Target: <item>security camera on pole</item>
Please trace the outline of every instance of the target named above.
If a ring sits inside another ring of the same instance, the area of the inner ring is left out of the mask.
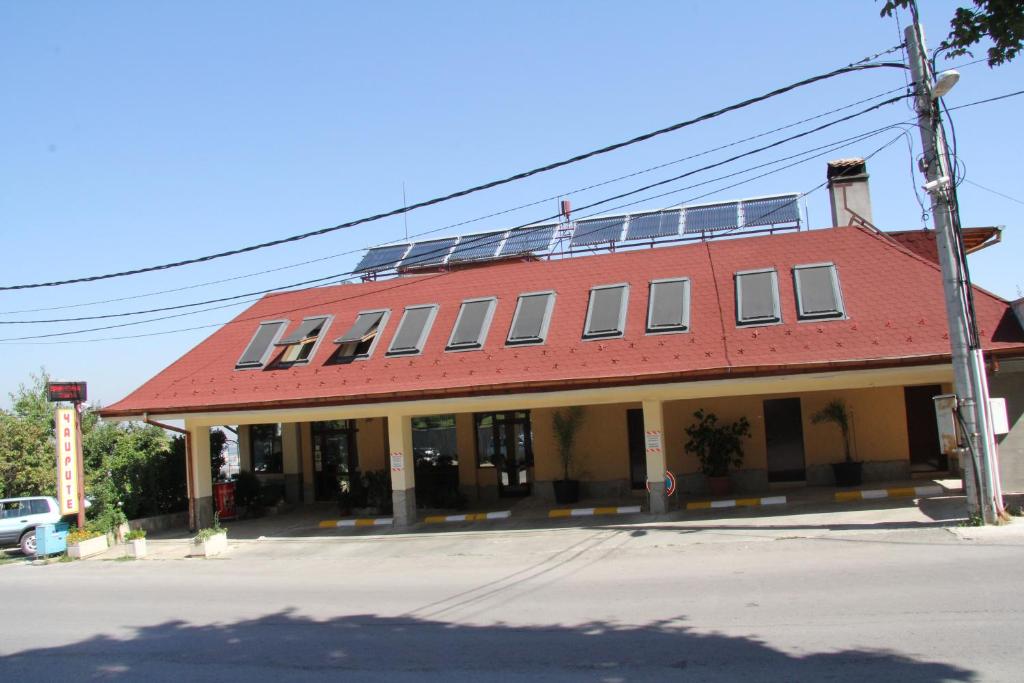
[[[956,71],[944,72],[935,80],[928,60],[923,28],[918,21],[916,7],[912,7],[915,22],[904,31],[917,96],[916,107],[923,148],[921,168],[926,178],[924,188],[930,196],[948,320],[957,403],[955,411],[960,428],[962,451],[968,460],[964,470],[964,483],[970,515],[979,515],[986,525],[998,523],[1003,511],[995,443],[991,422],[987,377],[970,294],[970,281],[964,266],[965,252],[959,227],[958,208],[952,198],[954,178],[951,170],[939,108],[939,98],[946,94],[960,78]]]

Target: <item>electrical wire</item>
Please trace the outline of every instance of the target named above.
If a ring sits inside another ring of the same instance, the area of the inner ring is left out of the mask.
[[[807,123],[902,90],[902,86],[835,108],[828,111],[712,148],[596,183],[566,191],[521,205],[414,234],[414,238],[448,230],[535,206],[658,170],[732,147]],[[5,311],[0,311],[0,315],[6,315],[69,309],[132,300],[181,291],[253,277],[329,260],[362,252],[366,249],[384,246],[386,242],[369,247],[363,247],[292,264],[186,286],[116,298],[56,306]]]
[[[768,144],[676,176],[649,184],[637,189],[615,195],[606,201],[612,201],[676,181],[704,171],[712,169],[793,141],[874,111],[888,105],[904,99],[907,95],[901,95],[888,99],[856,112]],[[47,324],[127,317],[208,305],[291,288],[337,277],[333,275],[324,278],[227,297],[136,311],[64,318],[28,320],[0,321],[0,325]],[[140,324],[146,321],[138,321],[130,324]],[[85,331],[95,331],[101,327]]]
[[[265,320],[267,315],[274,316],[283,315],[308,308],[307,304],[290,309],[274,311],[273,313],[264,314],[247,318],[240,318],[227,322],[206,324],[193,327],[132,335],[81,340],[68,340],[52,342],[34,342],[40,344],[88,343],[91,342],[141,338],[146,337],[155,336],[215,327],[220,327],[229,324],[233,324],[255,320]],[[225,308],[236,305],[241,302],[235,302],[237,303],[214,307],[200,311],[193,311],[186,313],[172,315],[154,319],[90,329],[40,335],[36,335],[28,337],[10,339],[0,339],[0,343],[5,344],[10,344],[25,343],[24,340],[31,339],[42,339],[109,329],[113,329],[137,324],[141,324],[180,317],[193,314],[199,312],[203,312]],[[722,188],[717,188],[712,192],[689,198],[685,201],[689,202],[720,191],[746,183],[785,169],[798,163],[802,163],[815,157],[810,157],[799,162],[750,178],[744,180]],[[892,128],[892,126],[887,126],[868,133],[841,141],[840,145],[848,144],[849,140],[853,140],[860,139],[867,136],[878,134]],[[324,304],[330,304],[366,296],[365,292],[351,296],[326,302]],[[578,209],[580,211],[605,203],[615,198],[609,198]],[[869,158],[885,147],[892,143],[890,142],[864,158]],[[828,181],[803,194],[805,195],[823,187]],[[690,189],[695,186],[673,190],[672,193],[676,193]],[[535,221],[529,224],[525,224],[519,228],[529,229],[529,226],[539,221]],[[821,156],[830,152],[832,150],[827,150],[814,156]],[[651,199],[653,197],[648,197],[633,203],[637,203]],[[423,281],[420,277],[408,283]],[[697,186],[706,184],[713,181],[707,181],[697,184]],[[482,235],[481,238],[492,238],[494,236]],[[630,204],[625,204],[613,208],[622,208]],[[550,220],[552,218],[546,218],[540,222]],[[811,151],[817,151],[822,148],[816,148]],[[735,176],[735,173],[723,177]],[[436,275],[444,275],[447,273],[440,273]],[[743,172],[749,172],[750,168]],[[664,196],[662,195],[656,195],[655,197]],[[591,217],[586,215],[584,218]]]
[[[290,243],[387,218],[441,203],[544,173],[629,146],[712,119],[803,87],[848,73],[878,68],[907,68],[905,64],[890,62],[857,63],[807,78],[759,95],[666,127],[545,165],[444,195],[332,226],[233,249],[177,261],[116,272],[44,282],[0,286],[0,291],[7,291],[60,286],[70,284],[110,279],[175,268],[214,260]]]
[[[974,181],[965,178],[964,182],[1001,197],[1008,200],[1024,205],[1024,201],[980,184]]]

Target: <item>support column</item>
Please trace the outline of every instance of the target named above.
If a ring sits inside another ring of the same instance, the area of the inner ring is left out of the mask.
[[[413,455],[411,416],[389,415],[387,420],[389,443],[389,454],[388,465],[391,475],[394,516],[394,526],[399,527],[409,527],[417,522],[415,491],[415,471]]]
[[[668,502],[665,486],[666,460],[664,445],[664,414],[663,401],[642,401],[645,436],[647,482],[649,490],[649,511],[653,514],[662,514],[668,511]]]
[[[214,508],[212,489],[210,438],[210,428],[193,426],[186,423],[188,434],[186,442],[189,452],[187,459],[189,467],[189,489],[190,505],[194,515],[194,525],[196,529],[208,527],[213,524]]]
[[[285,501],[291,504],[298,503],[301,498],[302,485],[301,476],[301,435],[299,423],[283,423],[282,428],[282,460],[284,479],[284,490]]]
[[[302,476],[302,499],[306,504],[315,502],[315,491],[314,468],[311,422],[304,422],[299,424],[300,446],[300,457]]]
[[[240,471],[252,472],[252,455],[250,433],[250,425],[238,425],[238,444],[239,466]]]

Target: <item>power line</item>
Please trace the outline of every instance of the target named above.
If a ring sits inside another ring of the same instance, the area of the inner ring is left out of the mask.
[[[58,286],[109,279],[180,267],[250,252],[297,241],[321,235],[394,216],[441,203],[537,175],[620,149],[724,115],[808,85],[848,73],[878,68],[906,68],[905,64],[892,62],[857,63],[804,79],[769,92],[672,125],[552,163],[448,194],[333,226],[234,249],[178,261],[117,272],[46,282],[0,286],[0,291],[6,291]]]
[[[858,141],[878,134],[894,126],[886,126],[876,130],[803,152],[714,179],[693,185],[614,207],[613,209],[621,208],[662,196],[674,194],[719,180],[730,177],[812,152],[820,152],[813,156],[788,165],[724,187],[717,188],[711,192],[693,197],[683,201],[692,201],[766,176],[830,152],[834,149],[845,146],[851,141]],[[227,308],[244,302],[235,303],[219,306],[146,320],[88,329],[15,338],[0,339],[0,343],[8,344],[27,343],[23,340],[34,339],[42,339],[130,326],[191,315],[196,313]],[[214,323],[179,329],[133,335],[83,340],[69,340],[54,342],[34,342],[38,344],[82,343],[101,341],[141,338],[214,327],[260,319],[265,319],[265,315],[243,318],[223,323]],[[622,195],[604,199],[583,207],[579,207],[576,211],[582,211],[614,200]],[[305,309],[307,305],[276,311],[271,315],[281,315]],[[329,304],[366,296],[366,292],[325,302]],[[552,216],[517,227],[527,229],[535,223],[551,220],[558,216]],[[490,239],[496,242],[501,240],[489,235],[481,235],[476,239]],[[419,278],[408,283],[423,281]],[[818,151],[826,147],[830,148],[823,152]],[[639,188],[638,192],[647,188]],[[534,226],[535,230],[542,226]],[[878,150],[867,157],[873,156]]]
[[[1024,200],[1019,199],[980,184],[974,181],[965,178],[964,181],[965,182],[986,191],[1022,205],[1024,205]]]
[[[711,164],[619,194],[590,206],[594,206],[629,196],[691,176],[773,148],[863,115],[904,99],[907,95],[900,95],[877,103],[860,111],[833,120],[807,130]],[[176,310],[240,299],[251,296],[273,292],[335,278],[337,274],[327,277],[259,291],[197,302],[129,312],[40,320],[0,321],[0,325],[25,324],[46,324],[117,318]],[[148,321],[137,321],[124,325],[141,324]],[[96,331],[110,328],[95,328],[82,331]],[[556,215],[542,220],[552,220]],[[60,334],[74,334],[74,331]]]
[[[539,205],[550,201],[577,194],[658,170],[732,147],[810,122],[905,89],[901,86],[806,118],[709,149],[599,182],[563,192],[506,209],[414,234],[414,238],[436,233]],[[129,296],[57,306],[1,311],[0,315],[6,315],[70,309],[133,300],[234,281],[312,264],[362,252],[365,247],[355,249],[287,265],[185,286]],[[385,242],[374,246],[383,246]]]

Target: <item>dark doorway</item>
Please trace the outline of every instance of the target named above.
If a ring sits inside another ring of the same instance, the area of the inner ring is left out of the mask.
[[[476,414],[478,466],[494,466],[497,470],[499,494],[504,497],[519,497],[529,495],[531,491],[530,470],[533,466],[532,433],[529,411]]]
[[[912,471],[945,471],[948,467],[947,457],[941,451],[937,430],[937,425],[933,397],[942,394],[941,385],[925,385],[923,386],[909,386],[904,388],[904,393],[907,423],[910,461]]]
[[[317,501],[335,501],[340,491],[351,491],[354,478],[358,476],[358,460],[354,424],[348,420],[312,422],[312,441],[314,472],[315,497]]]
[[[806,477],[804,448],[800,398],[788,398],[786,399],[773,399],[764,401],[764,413],[767,454],[767,473],[769,482],[783,482],[804,481]]]
[[[627,414],[627,420],[630,478],[632,489],[645,489],[647,476],[646,465],[646,446],[643,413],[642,409],[628,409]]]

